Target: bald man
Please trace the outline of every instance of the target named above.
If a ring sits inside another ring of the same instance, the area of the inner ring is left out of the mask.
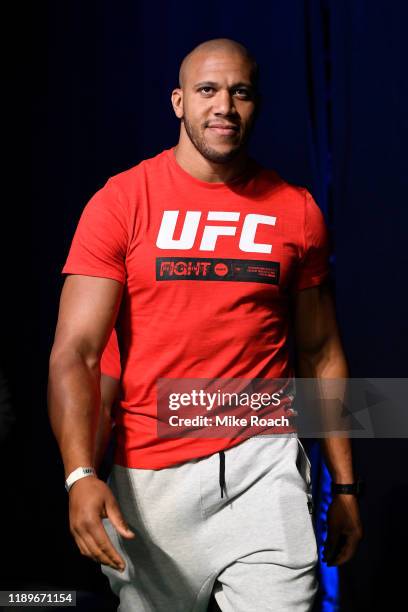
[[[62,454],[69,497],[71,532],[82,554],[99,562],[120,602],[121,612],[205,612],[213,592],[222,612],[310,611],[318,587],[315,570],[318,558],[311,491],[310,462],[299,439],[292,417],[290,386],[278,387],[279,381],[292,381],[295,373],[306,378],[346,378],[348,373],[328,284],[328,238],[323,216],[307,189],[286,184],[275,172],[264,168],[248,155],[247,143],[259,108],[257,63],[244,46],[227,38],[203,42],[184,58],[171,102],[181,127],[178,144],[109,179],[84,208],[62,273],[67,275],[61,296],[59,317],[50,362],[49,417]],[[327,462],[334,481],[345,486],[333,499],[329,512],[325,559],[331,564],[341,565],[352,557],[362,533],[356,497],[349,439],[323,440]],[[115,417],[115,460],[107,484],[99,479],[93,464],[99,401],[100,358],[115,323],[122,361],[121,387]],[[247,390],[249,381],[259,381],[278,391],[276,403],[256,412],[266,417],[262,426],[250,430],[245,419],[237,418],[234,426],[225,425],[225,415],[236,415],[229,404],[210,404],[210,389]],[[297,364],[293,363],[288,349],[290,332],[296,341]]]

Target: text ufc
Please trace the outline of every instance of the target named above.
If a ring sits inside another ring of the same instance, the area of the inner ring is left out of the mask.
[[[174,239],[174,234],[178,217],[180,211],[163,211],[163,216],[156,243],[157,248],[164,249],[191,250],[199,239],[198,230],[202,212],[198,211],[186,211],[182,232],[179,239]],[[267,215],[250,213],[245,216],[239,239],[239,249],[244,252],[259,253],[272,253],[272,244],[255,242],[255,236],[259,224],[274,226],[276,222],[276,217]],[[199,251],[214,251],[219,236],[235,236],[237,229],[236,225],[205,225],[203,229],[199,247]],[[209,211],[207,215],[207,221],[227,221],[237,223],[240,217],[240,212]]]

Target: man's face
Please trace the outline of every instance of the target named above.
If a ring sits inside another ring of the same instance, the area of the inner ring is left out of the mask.
[[[187,68],[183,85],[182,118],[187,135],[197,150],[208,160],[217,163],[226,163],[234,159],[247,142],[255,117],[255,93],[251,80],[251,63],[238,53],[226,52],[218,52],[213,54],[198,54],[192,57]]]

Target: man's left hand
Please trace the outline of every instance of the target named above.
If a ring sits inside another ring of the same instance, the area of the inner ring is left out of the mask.
[[[354,495],[342,494],[335,494],[327,515],[327,538],[324,543],[323,561],[329,566],[340,565],[350,560],[353,556],[357,548],[359,542],[363,536],[363,532],[357,499]]]

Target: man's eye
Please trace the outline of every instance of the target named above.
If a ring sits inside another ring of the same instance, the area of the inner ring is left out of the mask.
[[[235,91],[236,94],[237,92],[239,96],[250,97],[250,92],[248,90],[241,88],[237,88]]]
[[[233,94],[237,94],[240,97],[247,98],[247,99],[251,98],[251,92],[245,88],[235,88],[237,89],[233,90]],[[215,88],[210,86],[201,86],[198,91],[206,95],[210,94],[215,91]]]

